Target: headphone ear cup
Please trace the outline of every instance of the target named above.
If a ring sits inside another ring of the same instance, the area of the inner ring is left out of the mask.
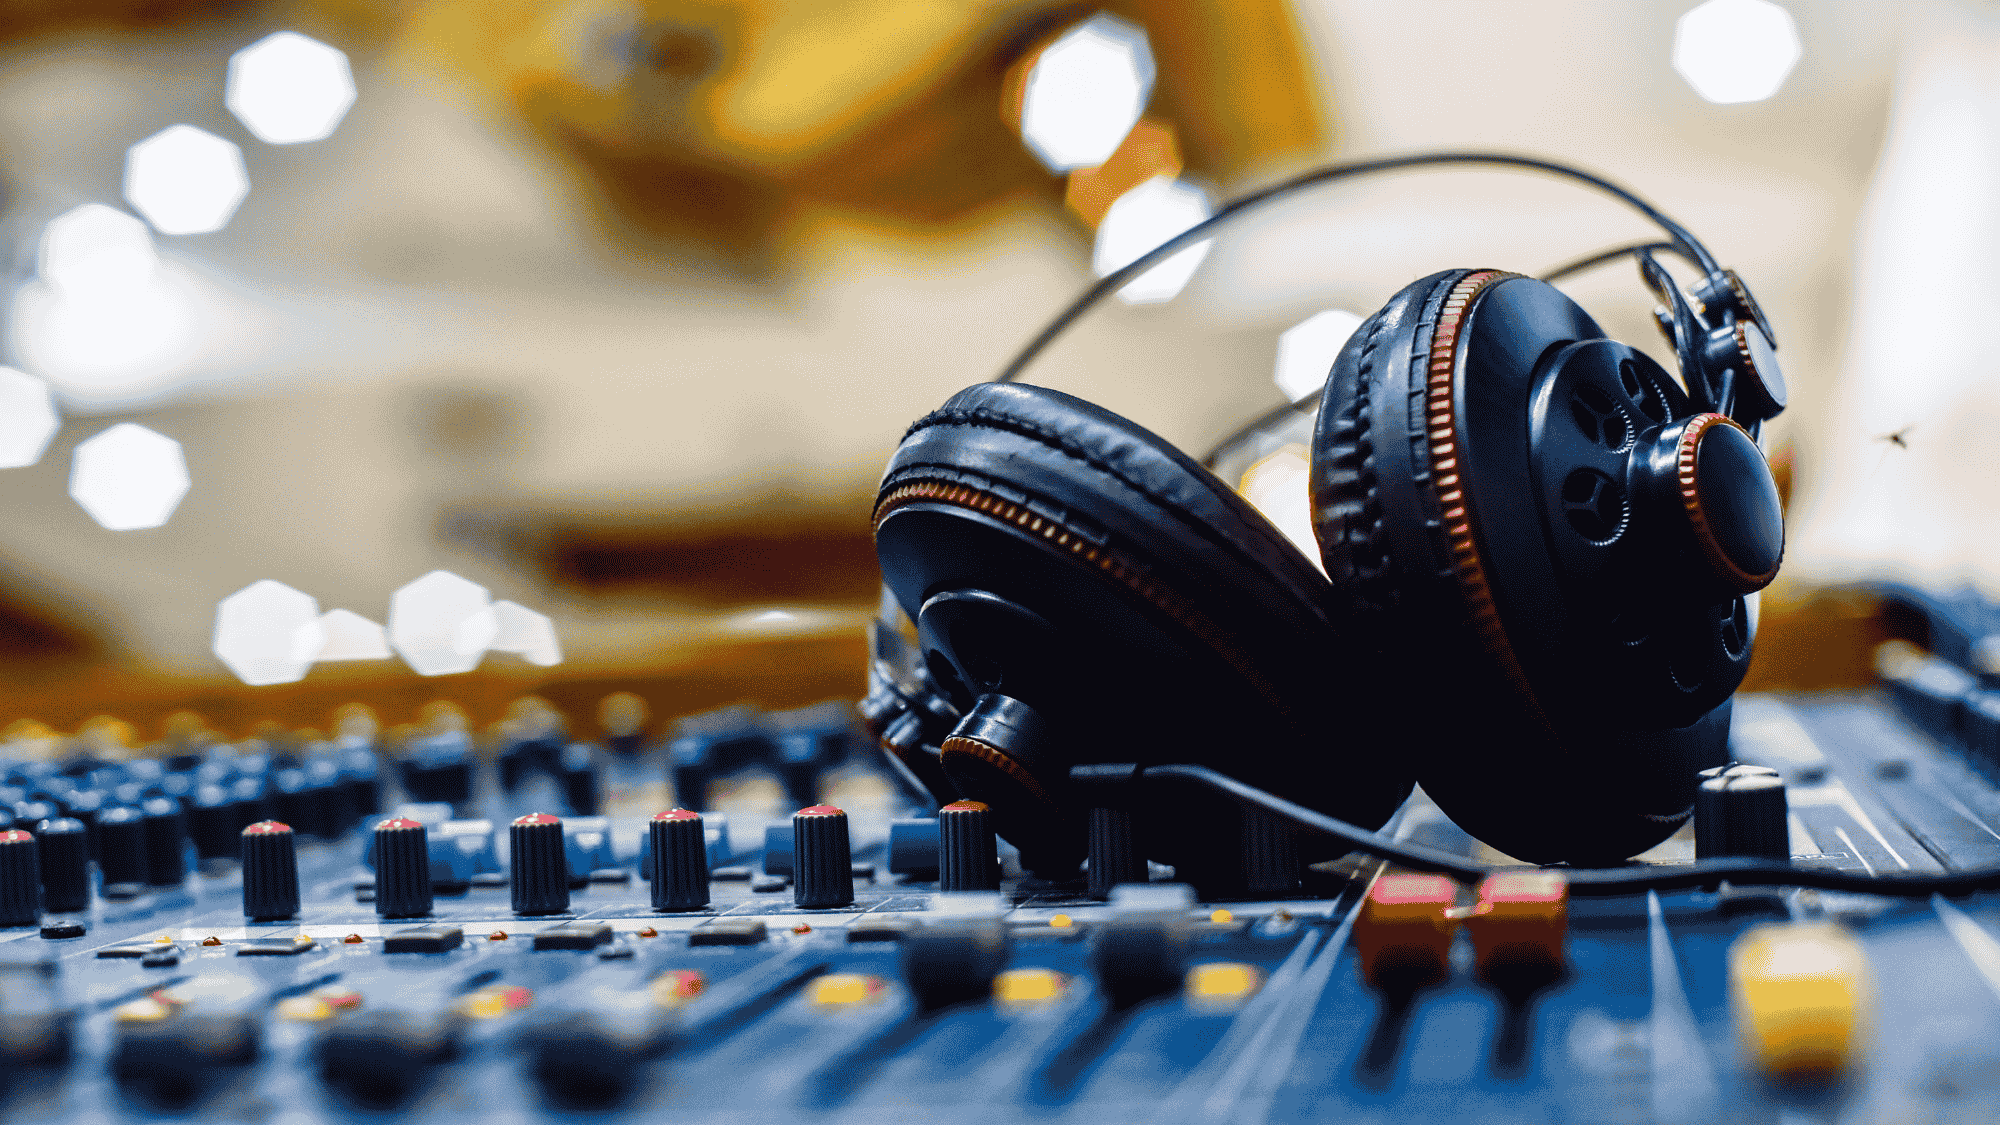
[[[1404,760],[1374,752],[1379,739],[1321,721],[1326,695],[1349,690],[1353,659],[1326,617],[1327,584],[1311,563],[1245,500],[1173,446],[1123,418],[1062,393],[1023,384],[983,384],[965,390],[912,428],[888,465],[875,511],[876,546],[885,581],[916,624],[930,674],[965,719],[944,744],[944,767],[968,797],[988,801],[1003,834],[1024,851],[1042,850],[1051,873],[1080,859],[1082,832],[1072,830],[1090,799],[1069,789],[1072,765],[1199,762],[1353,822],[1380,826],[1407,796],[1413,780]],[[1149,857],[1192,871],[1238,851],[1236,812],[1228,802],[1192,800],[1163,782],[1133,810],[1134,828]],[[1331,846],[1302,840],[1302,852]]]
[[[1503,852],[1534,862],[1617,862],[1669,836],[1690,814],[1697,770],[1726,759],[1727,690],[1682,716],[1661,707],[1619,705],[1616,694],[1590,690],[1603,676],[1578,655],[1608,644],[1557,558],[1550,521],[1563,498],[1538,479],[1536,395],[1552,358],[1583,341],[1613,345],[1584,311],[1548,284],[1497,271],[1452,270],[1413,282],[1357,328],[1335,362],[1322,395],[1314,442],[1311,485],[1314,525],[1337,603],[1333,615],[1382,673],[1374,695],[1403,720],[1398,744],[1413,752],[1420,785],[1462,828]],[[1648,592],[1627,573],[1623,589],[1610,582],[1586,592],[1643,600]]]

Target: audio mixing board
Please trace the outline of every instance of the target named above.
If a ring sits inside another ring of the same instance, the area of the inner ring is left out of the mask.
[[[2000,1114],[2000,902],[1721,887],[1621,897],[1565,895],[1562,877],[1524,866],[1475,890],[1356,856],[1307,870],[1293,898],[1202,902],[1166,868],[1093,899],[1084,887],[1025,880],[1001,844],[996,891],[939,891],[995,872],[965,869],[950,826],[847,765],[847,812],[818,804],[791,818],[709,810],[701,820],[629,815],[631,803],[725,776],[771,721],[739,710],[693,722],[666,748],[526,745],[492,768],[446,734],[379,765],[364,746],[324,747],[295,763],[240,746],[160,763],[9,763],[18,826],[42,831],[42,853],[96,847],[81,893],[51,869],[38,920],[0,931],[0,1044],[7,1119],[57,1123],[184,1117],[297,1125],[392,1115],[415,1122],[896,1120],[1677,1122],[1992,1121]],[[1881,693],[1738,699],[1733,747],[1740,761],[1776,770],[1790,794],[1786,830],[1796,862],[1868,873],[1939,870],[2000,863],[2000,796],[1963,718],[1977,685],[1942,661],[1907,653]],[[766,762],[796,799],[835,786],[845,720],[821,708],[809,749]],[[1399,838],[1497,862],[1417,795],[1387,829]],[[0,843],[0,891],[20,914],[22,843]],[[1695,841],[1684,831],[1641,861],[1686,863]]]

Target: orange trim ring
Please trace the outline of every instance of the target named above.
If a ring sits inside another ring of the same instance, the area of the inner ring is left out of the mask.
[[[979,740],[954,734],[945,740],[941,747],[941,756],[964,755],[997,769],[1021,786],[1042,803],[1052,808],[1056,807],[1056,803],[1039,781],[1017,761],[997,748]]]
[[[1456,412],[1455,375],[1465,313],[1478,293],[1491,283],[1521,275],[1487,269],[1470,274],[1455,283],[1439,313],[1430,348],[1425,401],[1431,472],[1443,527],[1468,615],[1485,648],[1505,673],[1530,699],[1534,698],[1500,620],[1474,533],[1475,512],[1463,484],[1459,459],[1462,451]]]
[[[1707,521],[1700,495],[1698,469],[1699,445],[1708,431],[1719,425],[1744,430],[1739,423],[1719,413],[1705,413],[1692,418],[1682,433],[1678,446],[1676,463],[1677,485],[1682,505],[1701,551],[1717,575],[1729,580],[1744,594],[1761,589],[1773,580],[1777,571],[1776,566],[1761,574],[1752,574],[1742,569],[1723,551]]]

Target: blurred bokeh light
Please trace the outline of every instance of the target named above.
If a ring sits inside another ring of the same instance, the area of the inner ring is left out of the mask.
[[[347,609],[335,609],[327,612],[319,619],[326,638],[317,658],[320,662],[387,659],[391,656],[385,628],[381,625]]]
[[[347,57],[341,50],[295,32],[283,31],[266,37],[236,53],[230,60],[225,99],[226,108],[258,139],[270,144],[298,144],[330,137],[353,104],[357,93]]]
[[[304,677],[328,640],[315,599],[304,592],[267,578],[223,598],[217,607],[212,652],[245,683],[256,686],[295,682]]]
[[[1021,132],[1027,146],[1051,172],[1064,172],[1099,165],[1108,160],[1140,118],[1152,90],[1157,70],[1145,32],[1127,21],[1100,13],[1064,34],[1042,52],[1028,75],[1022,105]]]
[[[562,655],[551,618],[510,601],[499,601],[493,607],[499,630],[489,647],[494,651],[513,653],[538,666],[552,666],[561,663]]]
[[[160,262],[146,225],[134,216],[102,204],[91,203],[75,207],[52,220],[44,230],[39,249],[39,273],[45,281],[69,293],[86,293],[107,288],[141,285],[151,280]]]
[[[0,366],[0,468],[19,468],[35,464],[41,457],[60,425],[47,383],[10,367]]]
[[[1803,48],[1791,14],[1769,0],[1708,0],[1681,17],[1677,24],[1672,56],[1674,68],[1702,98],[1719,105],[1761,101],[1775,95],[1800,58]]]
[[[437,569],[396,590],[391,599],[388,626],[389,641],[397,653],[419,674],[431,676],[472,671],[499,634],[499,622],[486,588],[450,572]]]
[[[1338,353],[1363,319],[1348,311],[1335,309],[1321,312],[1285,331],[1279,336],[1273,381],[1290,401],[1297,402],[1316,393],[1323,387]]]
[[[136,423],[119,423],[80,443],[75,449],[69,486],[70,495],[98,524],[108,530],[136,530],[164,526],[190,488],[190,479],[180,443]]]
[[[212,232],[225,226],[249,191],[249,179],[240,150],[233,143],[197,127],[182,124],[170,127],[132,146],[127,154],[124,184],[125,197],[160,233],[178,235]]]
[[[1213,215],[1213,207],[1208,194],[1199,187],[1181,180],[1163,176],[1150,179],[1124,194],[1110,206],[1097,232],[1093,260],[1093,269],[1100,278],[1124,267],[1169,239]],[[1210,241],[1204,240],[1177,253],[1137,277],[1118,292],[1123,300],[1136,304],[1164,302],[1173,298],[1187,285],[1209,251]]]

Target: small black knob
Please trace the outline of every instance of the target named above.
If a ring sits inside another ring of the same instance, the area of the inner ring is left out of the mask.
[[[88,835],[82,822],[69,818],[44,821],[37,830],[44,907],[50,913],[68,913],[88,910],[91,899],[88,866]]]
[[[793,872],[795,905],[806,908],[844,907],[854,901],[851,850],[847,817],[842,809],[825,805],[816,805],[800,810],[793,817],[794,841]]]
[[[1138,855],[1134,844],[1130,814],[1123,809],[1095,807],[1089,810],[1088,846],[1089,864],[1087,892],[1091,898],[1108,899],[1113,887],[1120,884],[1149,881],[1144,860]]]
[[[595,816],[600,814],[601,799],[598,769],[590,745],[582,743],[573,743],[563,749],[559,759],[558,777],[567,805],[574,816]]]
[[[195,791],[188,813],[188,829],[200,860],[234,860],[238,854],[240,825],[237,821],[237,811],[228,790],[218,785],[203,785]]]
[[[708,867],[705,846],[704,824],[699,814],[684,808],[657,813],[650,822],[651,892],[653,909],[660,911],[691,911],[705,908],[710,900]]]
[[[70,794],[64,803],[65,815],[82,823],[91,857],[95,859],[99,852],[97,820],[109,803],[108,795],[101,790],[83,789]]]
[[[515,819],[510,826],[510,883],[514,913],[524,915],[543,915],[565,912],[569,905],[569,880],[562,821],[557,817],[544,813],[533,813]]]
[[[279,821],[267,820],[250,825],[241,832],[241,848],[244,915],[254,921],[278,921],[294,917],[299,911],[300,897],[295,835],[291,827]]]
[[[307,833],[328,841],[342,837],[354,819],[348,804],[348,796],[337,762],[322,759],[311,762],[306,768],[306,785],[303,791],[310,826]]]
[[[373,839],[373,858],[376,875],[376,912],[380,917],[397,918],[426,916],[433,911],[433,894],[428,851],[427,828],[420,822],[402,817],[383,821],[375,827]]]
[[[939,891],[990,891],[998,889],[997,850],[988,807],[980,801],[963,800],[943,805],[937,817],[938,833]]]
[[[37,844],[34,835],[23,829],[0,830],[0,927],[34,925],[39,921],[40,869]]]
[[[381,812],[381,783],[378,759],[372,750],[364,746],[356,746],[343,751],[341,758],[341,772],[346,792],[349,810],[356,817],[370,817]]]
[[[184,814],[179,801],[169,797],[154,797],[145,801],[141,807],[145,845],[147,882],[154,887],[178,887],[184,882],[186,875]]]
[[[99,817],[99,858],[103,885],[108,888],[115,886],[140,886],[146,883],[148,872],[143,814],[137,809],[126,805],[104,811]]]
[[[1789,819],[1784,781],[1777,770],[1759,766],[1737,765],[1704,770],[1696,804],[1696,858],[1748,857],[1790,860]]]
[[[242,777],[233,783],[229,790],[237,824],[235,829],[239,832],[251,825],[270,818],[270,812],[265,775],[259,775]]]

